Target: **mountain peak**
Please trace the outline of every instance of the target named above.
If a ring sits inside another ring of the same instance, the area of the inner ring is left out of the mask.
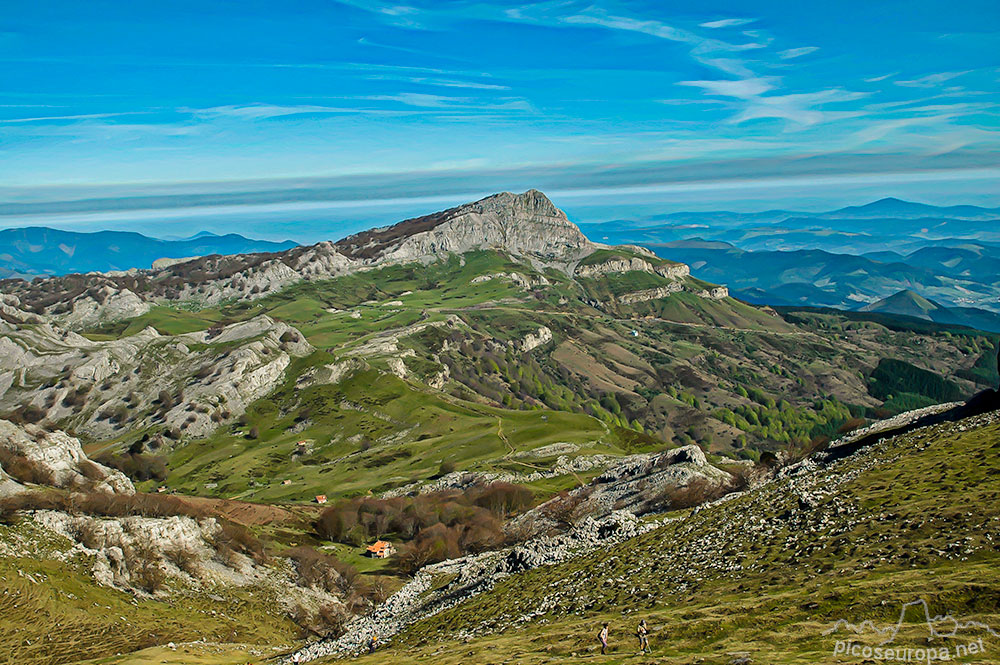
[[[931,319],[930,312],[942,309],[941,305],[920,295],[912,290],[904,289],[888,297],[863,307],[863,311],[897,314],[927,319]]]
[[[497,249],[553,262],[572,262],[596,248],[546,195],[534,188],[520,194],[503,192],[432,214],[403,221],[388,227],[377,228],[350,236],[336,243],[337,250],[353,259],[371,262],[386,260],[419,260],[436,257],[449,252],[461,253],[478,249]]]

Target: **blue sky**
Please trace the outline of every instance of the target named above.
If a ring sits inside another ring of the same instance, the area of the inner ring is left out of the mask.
[[[533,186],[569,192],[566,197],[656,190],[664,207],[774,207],[787,200],[808,207],[859,202],[887,193],[938,203],[1000,204],[1000,5],[996,1],[678,2],[548,0],[534,3],[405,0],[376,4],[360,0],[199,2],[6,0],[0,26],[0,202],[126,196],[152,192],[294,189],[306,178],[335,187],[335,199],[366,201],[382,198],[452,196]]]

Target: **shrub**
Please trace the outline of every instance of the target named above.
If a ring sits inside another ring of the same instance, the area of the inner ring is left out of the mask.
[[[219,523],[220,528],[213,538],[212,543],[225,562],[231,565],[235,562],[235,558],[231,555],[238,552],[247,555],[259,564],[266,563],[267,556],[262,542],[258,539],[244,527],[231,523],[223,521]]]
[[[200,557],[196,551],[190,547],[182,545],[176,545],[164,551],[165,558],[172,563],[179,569],[193,576],[199,574],[199,567]]]
[[[53,485],[55,480],[50,469],[28,458],[15,453],[0,445],[0,465],[8,475],[24,483],[30,483],[46,485]]]
[[[298,583],[305,587],[316,587],[329,592],[338,592],[345,597],[355,590],[358,580],[358,572],[351,566],[341,562],[334,557],[318,551],[311,547],[301,546],[289,550],[285,555],[295,563],[298,576]]]
[[[588,513],[585,507],[585,501],[589,496],[589,492],[585,490],[571,494],[565,490],[543,506],[541,511],[544,516],[563,526],[572,527],[582,520]]]
[[[19,410],[20,419],[25,423],[34,424],[42,420],[46,414],[46,410],[33,405],[29,405]],[[54,395],[50,395],[50,399],[51,397],[54,403]]]
[[[86,403],[86,398],[90,390],[89,386],[83,385],[85,386],[80,386],[73,390],[67,392],[62,401],[62,406],[69,408],[73,408],[81,406]]]
[[[720,485],[703,478],[695,478],[687,484],[679,487],[673,486],[668,486],[659,493],[652,502],[654,506],[668,510],[679,510],[696,506],[718,498],[729,492],[731,487],[724,484]]]
[[[167,476],[166,458],[162,456],[128,452],[120,455],[105,454],[97,459],[100,463],[120,471],[135,481],[157,480],[162,482]],[[142,450],[142,444],[137,442],[130,447],[130,451],[137,448]]]
[[[132,582],[140,588],[150,593],[154,593],[163,587],[166,576],[160,565],[160,558],[156,550],[146,543],[136,543],[125,549],[125,560]]]
[[[14,526],[18,523],[19,519],[16,506],[0,500],[0,525]]]
[[[335,638],[343,634],[349,616],[345,607],[341,605],[325,604],[314,610],[300,603],[290,613],[293,620],[303,631],[304,636],[313,635],[323,638]]]
[[[98,549],[103,547],[105,543],[104,532],[102,526],[98,520],[88,520],[80,523],[77,527],[75,535],[77,540],[89,549]]]

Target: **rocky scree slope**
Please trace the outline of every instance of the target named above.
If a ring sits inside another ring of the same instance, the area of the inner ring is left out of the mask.
[[[162,335],[152,328],[119,340],[93,341],[51,322],[33,323],[32,315],[11,305],[17,298],[6,296],[8,316],[0,322],[0,410],[37,422],[59,423],[93,439],[110,439],[124,432],[156,426],[176,435],[204,436],[239,417],[250,403],[270,393],[281,382],[292,359],[310,354],[314,350],[299,331],[266,315],[209,330],[173,336]]]
[[[357,617],[347,625],[342,637],[309,645],[296,652],[303,662],[332,654],[341,655],[361,652],[369,635],[376,634],[384,642],[416,622],[458,606],[478,595],[489,591],[505,578],[529,570],[575,559],[597,549],[610,547],[656,528],[663,520],[644,520],[639,517],[670,504],[669,496],[691,488],[701,497],[731,491],[735,479],[731,474],[708,463],[701,449],[692,445],[653,454],[633,455],[620,460],[591,482],[550,500],[520,515],[505,527],[513,539],[524,541],[509,548],[467,556],[424,567],[406,585],[370,614]]]
[[[413,663],[431,654],[462,653],[464,658],[485,663],[503,662],[517,652],[528,663],[536,642],[549,645],[543,654],[552,657],[593,651],[592,627],[609,618],[615,626],[632,612],[649,619],[656,637],[654,655],[678,664],[700,653],[740,650],[755,662],[799,662],[791,654],[814,654],[810,662],[831,662],[821,629],[839,618],[856,617],[894,623],[902,604],[920,596],[958,616],[974,613],[993,625],[996,605],[982,604],[981,590],[995,579],[996,541],[1000,537],[996,444],[1000,426],[1000,412],[994,411],[961,420],[926,427],[880,441],[839,460],[822,452],[784,469],[770,481],[688,511],[622,543],[554,565],[536,568],[501,580],[493,589],[416,623],[398,635],[387,657]]]

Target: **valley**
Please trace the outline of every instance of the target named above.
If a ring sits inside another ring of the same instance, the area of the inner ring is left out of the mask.
[[[371,631],[381,632],[396,660],[503,662],[542,662],[580,652],[582,623],[649,610],[661,637],[679,616],[664,608],[685,597],[688,637],[674,636],[657,654],[678,663],[725,631],[712,618],[721,599],[756,615],[801,593],[845,594],[842,580],[816,591],[802,581],[808,570],[833,570],[825,545],[795,545],[792,534],[805,529],[843,555],[845,534],[864,527],[888,497],[860,491],[859,474],[904,473],[923,458],[901,453],[930,437],[952,453],[948,488],[978,487],[980,506],[994,490],[987,463],[974,479],[961,474],[963,456],[982,456],[993,416],[894,438],[849,457],[823,461],[832,440],[896,414],[963,401],[996,385],[1000,335],[960,325],[872,311],[760,306],[732,297],[729,281],[694,278],[683,250],[594,243],[539,191],[531,191],[486,199],[331,242],[264,253],[205,256],[149,269],[0,281],[0,425],[0,545],[10,628],[37,612],[78,631],[54,644],[29,626],[5,634],[24,662],[154,662],[187,649],[196,663],[281,658],[299,648],[311,658],[359,652]],[[831,524],[822,509],[775,518],[788,497],[819,492],[832,507],[840,491],[855,497]],[[780,644],[812,654],[801,613],[769,628],[789,632]],[[363,547],[384,537],[397,544],[393,559],[366,558]],[[780,662],[733,618],[739,639]],[[855,551],[859,580],[875,574],[862,565],[877,549]],[[918,491],[902,498],[906,520],[915,520]],[[517,636],[527,621],[542,627],[528,644]],[[644,551],[641,566],[627,566],[625,551]],[[737,587],[730,572],[752,571]],[[815,614],[832,618],[839,601]],[[474,640],[472,651],[451,641]],[[181,604],[199,616],[185,620]]]

